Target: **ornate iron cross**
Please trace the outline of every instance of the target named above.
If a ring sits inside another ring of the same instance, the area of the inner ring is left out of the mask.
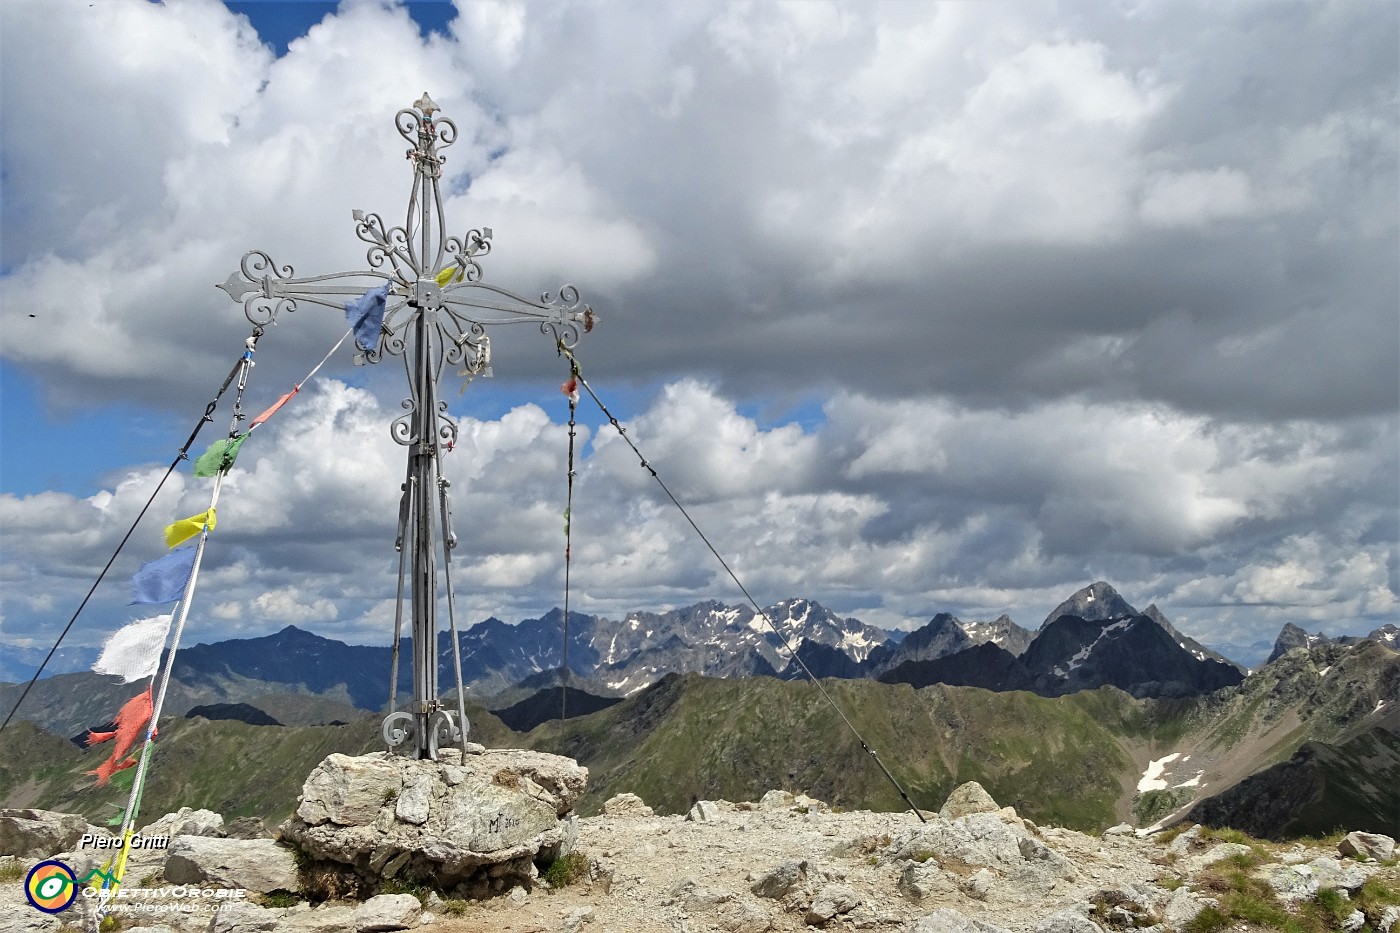
[[[457,365],[464,377],[490,373],[490,325],[531,322],[569,349],[594,325],[594,315],[571,284],[533,301],[484,282],[478,260],[491,252],[491,228],[470,229],[463,237],[447,236],[439,183],[444,157],[440,152],[455,142],[458,130],[425,93],[412,107],[396,113],[395,128],[412,146],[406,153],[415,173],[404,226],[386,227],[378,214],[353,211],[356,236],[367,244],[367,269],[296,278],[292,266],[279,266],[265,251],[251,250],[220,288],[244,306],[245,315],[256,327],[275,323],[281,312],[294,312],[302,301],[340,310],[373,288],[387,286],[382,327],[370,346],[357,341],[356,364],[379,362],[386,354],[403,358],[411,395],[402,403],[406,412],[391,423],[390,435],[409,450],[395,546],[400,555],[392,696],[398,677],[397,650],[404,609],[406,564],[411,609],[414,699],[407,711],[391,709],[381,728],[388,747],[435,761],[440,743],[465,743],[470,732],[464,707],[450,572],[452,552],[458,542],[452,528],[448,481],[442,476],[441,456],[456,440],[457,428],[438,392],[444,366]],[[458,685],[457,720],[439,699],[437,644],[438,565],[436,555],[440,543]]]

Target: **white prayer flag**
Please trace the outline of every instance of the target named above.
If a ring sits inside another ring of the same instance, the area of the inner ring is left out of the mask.
[[[91,669],[95,672],[120,676],[127,683],[152,676],[158,669],[162,650],[173,618],[171,613],[131,623],[117,631],[107,639],[100,656]]]

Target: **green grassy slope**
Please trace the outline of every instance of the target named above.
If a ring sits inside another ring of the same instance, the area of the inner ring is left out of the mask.
[[[636,793],[661,812],[684,812],[694,799],[757,800],[768,788],[800,789],[840,807],[885,810],[905,808],[898,794],[814,684],[761,678],[717,680],[690,675],[670,677],[619,706],[566,723],[544,723],[525,738],[530,747],[573,756],[590,768],[590,790],[582,805],[585,812],[595,811],[608,796],[626,790]],[[1110,688],[1058,699],[938,685],[920,689],[871,681],[830,680],[822,684],[920,808],[937,809],[953,787],[967,780],[979,780],[1001,803],[1014,805],[1029,818],[1082,828],[1110,826],[1123,770],[1132,766],[1121,746],[1122,737],[1145,729],[1140,702]]]

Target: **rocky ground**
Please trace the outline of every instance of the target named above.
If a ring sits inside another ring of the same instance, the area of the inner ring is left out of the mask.
[[[756,803],[699,802],[688,817],[655,815],[632,794],[612,799],[603,816],[579,820],[575,854],[535,881],[481,900],[448,898],[410,885],[365,901],[309,903],[279,892],[296,870],[268,839],[224,839],[231,829],[207,810],[170,815],[148,834],[169,831],[176,839],[168,852],[139,852],[128,875],[154,893],[122,902],[117,912],[124,930],[151,933],[321,933],[428,928],[435,933],[756,933],[819,929],[931,933],[1109,933],[1120,930],[1187,931],[1201,910],[1230,897],[1227,868],[1242,870],[1272,891],[1275,903],[1299,911],[1328,889],[1347,892],[1364,911],[1333,895],[1335,929],[1397,931],[1400,909],[1377,903],[1375,890],[1400,891],[1392,840],[1361,834],[1352,837],[1369,855],[1364,860],[1318,845],[1232,842],[1197,827],[1168,841],[1140,837],[1125,825],[1096,836],[1031,824],[994,803],[976,784],[959,788],[939,814],[833,812],[817,801],[775,790]],[[0,928],[10,932],[91,929],[83,920],[85,903],[51,917],[25,903],[22,875],[47,853],[0,860]],[[172,882],[194,888],[248,888],[247,895],[216,910],[207,901],[184,913],[165,911]],[[0,812],[0,842],[8,851],[37,842],[19,832],[35,821]],[[1275,930],[1273,923],[1227,922],[1209,929]],[[247,865],[237,868],[235,850],[252,853]],[[68,816],[70,833],[86,825]]]

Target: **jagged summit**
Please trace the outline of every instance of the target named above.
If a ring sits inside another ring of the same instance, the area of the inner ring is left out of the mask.
[[[1321,632],[1312,634],[1292,623],[1285,623],[1275,641],[1274,647],[1265,664],[1270,664],[1282,657],[1290,651],[1297,648],[1313,648],[1320,645],[1355,645],[1365,641],[1372,641],[1394,650],[1400,650],[1400,629],[1393,623],[1389,623],[1374,630],[1364,636],[1341,636],[1332,638]]]
[[[1137,610],[1125,601],[1111,585],[1103,581],[1098,581],[1078,591],[1054,609],[1041,624],[1040,629],[1044,629],[1057,619],[1067,615],[1072,615],[1089,622],[1111,621],[1139,614]]]
[[[1004,613],[996,619],[989,622],[975,621],[961,623],[961,627],[974,646],[990,642],[1015,656],[1023,654],[1032,639],[1033,634],[1016,623]]]

